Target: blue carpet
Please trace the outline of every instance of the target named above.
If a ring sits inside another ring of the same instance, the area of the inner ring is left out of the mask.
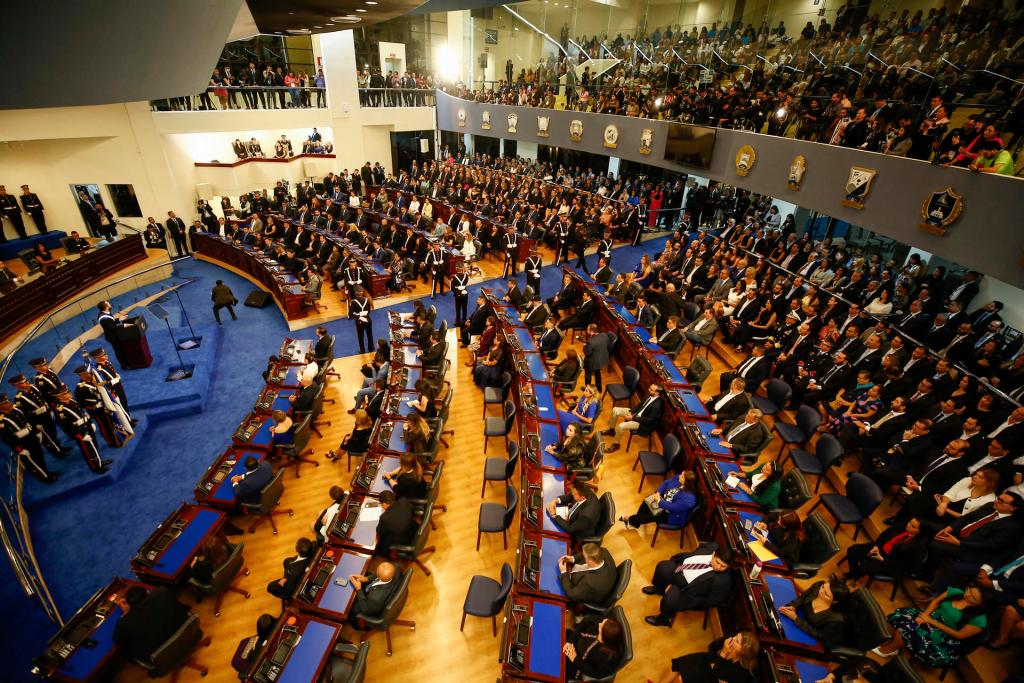
[[[39,562],[61,614],[68,616],[115,575],[130,576],[129,560],[155,527],[184,500],[191,500],[194,485],[212,460],[228,446],[233,429],[251,409],[262,383],[261,375],[267,356],[276,350],[289,329],[275,305],[262,309],[238,307],[239,321],[224,320],[202,413],[150,421],[116,482],[71,492],[40,503],[31,512],[32,536]],[[22,596],[6,561],[0,569],[0,601],[7,615],[20,615],[0,623],[0,661],[5,662],[5,680],[29,680],[30,660],[40,653],[55,629],[32,602]],[[189,261],[175,267],[174,277],[115,299],[114,310],[174,283],[195,279],[179,292],[196,331],[206,337],[214,323],[208,294],[216,279],[225,280],[241,301],[252,287],[248,281],[209,263]],[[58,348],[96,320],[92,310],[33,340],[34,350],[18,354],[23,360]],[[624,269],[638,263],[641,254],[660,250],[666,238],[657,238],[637,247],[616,248],[612,265]],[[353,321],[341,320],[325,325],[336,336],[339,353],[358,350]],[[126,388],[131,403],[151,401],[151,392],[165,389],[151,384],[136,386],[135,373],[126,373]],[[560,286],[562,268],[548,265],[542,271],[541,295],[550,297]],[[377,309],[372,316],[378,336],[385,331],[387,310],[412,311],[413,301]],[[454,322],[454,302],[450,294],[432,301],[438,308],[438,318]],[[470,309],[481,286],[505,289],[500,279],[472,285]],[[175,297],[169,296],[165,305],[172,314],[172,326],[180,325]],[[84,469],[80,456],[74,455],[64,461]],[[595,254],[586,258],[591,269],[597,266]],[[313,337],[312,329],[296,336]],[[150,329],[151,342],[160,330]]]

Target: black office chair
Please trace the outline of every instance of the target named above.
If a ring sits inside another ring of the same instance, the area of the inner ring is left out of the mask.
[[[326,667],[331,674],[331,683],[363,683],[365,679],[370,643],[364,642],[357,646],[350,643],[339,643],[335,644]]]
[[[754,407],[758,408],[766,415],[774,416],[787,405],[792,395],[792,389],[784,380],[773,378],[769,382],[766,388],[766,397],[762,397],[756,394],[752,394],[751,397]]]
[[[580,378],[583,373],[583,367],[581,362],[579,362],[573,374],[563,381],[557,381],[552,378],[552,383],[554,390],[557,395],[561,395],[572,392],[575,390]]]
[[[596,426],[601,415],[603,406],[602,402],[598,399],[596,402],[596,409],[594,417],[590,423],[586,423],[581,421],[576,423],[579,433],[585,437],[589,436],[593,433]]]
[[[622,656],[616,668],[616,671],[611,676],[599,679],[584,675],[578,680],[573,680],[568,683],[582,683],[586,682],[605,683],[610,683],[614,682],[617,674],[620,671],[632,661],[633,657],[633,647],[631,630],[625,615],[624,609],[621,605],[617,605],[607,613],[607,617],[619,623],[622,631],[623,645],[623,649]]]
[[[422,451],[409,451],[410,454],[418,458],[421,463],[425,466],[430,465],[435,462],[440,449],[442,432],[444,425],[442,422],[434,421],[434,424],[430,424],[430,435]]]
[[[691,508],[686,518],[681,525],[672,524],[659,520],[655,520],[655,530],[651,540],[651,547],[653,548],[661,531],[679,531],[679,548],[682,549],[684,545],[684,540],[685,530],[690,520],[694,518],[698,513],[702,506],[702,502],[698,499],[693,508]]]
[[[513,583],[514,575],[511,566],[506,561],[501,568],[501,584],[488,576],[474,575],[471,580],[464,603],[462,619],[460,625],[460,632],[462,632],[468,615],[485,618],[492,617],[492,634],[497,636],[497,627],[496,618],[503,610]]]
[[[440,490],[444,468],[444,461],[437,462],[432,471],[428,471],[430,475],[430,482],[427,489],[426,498],[422,499],[410,499],[410,502],[413,506],[414,510],[421,511],[427,508],[431,508],[430,525],[432,530],[437,530],[437,525],[433,516],[439,512],[447,512],[447,506],[444,504],[438,504],[437,500]]]
[[[450,446],[445,438],[446,435],[454,435],[454,429],[448,429],[451,406],[454,394],[453,390],[449,388],[441,401],[436,418],[429,418],[426,420],[431,427],[432,431],[437,436],[437,440],[447,448]],[[431,455],[430,463],[437,456],[436,449]]]
[[[781,509],[789,509],[796,510],[808,502],[812,496],[807,483],[800,471],[795,468],[790,468],[782,477],[780,481],[780,488],[779,505]]]
[[[604,615],[608,613],[623,596],[628,586],[631,577],[632,563],[632,559],[625,560],[616,567],[616,581],[611,592],[604,601],[598,602],[585,602],[582,604],[583,608],[589,611]]]
[[[695,354],[699,349],[703,348],[705,353],[705,360],[709,360],[710,348],[718,334],[717,328],[706,343],[692,340],[693,339],[688,340],[690,344],[690,352],[688,360],[688,364],[693,362]]]
[[[713,371],[713,367],[707,359],[698,356],[692,360],[686,370],[685,376],[686,380],[694,391],[701,392],[703,384]]]
[[[629,405],[636,392],[640,379],[640,373],[634,366],[627,366],[622,370],[623,382],[609,384],[605,386],[604,394],[611,396],[613,403],[613,407],[619,403],[624,401]]]
[[[327,377],[334,377],[341,378],[338,372],[331,369],[334,358],[335,335],[328,335],[329,342],[327,351],[325,356],[314,358],[320,369],[323,380],[322,384],[326,384]]]
[[[688,301],[683,303],[681,313],[687,325],[700,317],[702,312],[700,305],[693,302]]]
[[[296,479],[301,477],[300,468],[302,463],[312,464],[316,467],[320,466],[319,462],[307,456],[313,455],[313,449],[306,449],[312,429],[312,415],[307,412],[295,429],[293,443],[279,446],[279,451],[287,461],[285,467],[294,463]]]
[[[908,658],[903,655],[900,655],[893,658],[881,668],[882,683],[924,683],[924,680],[914,668]]]
[[[501,377],[501,382],[499,387],[485,387],[483,395],[483,417],[486,417],[487,410],[489,405],[503,405],[508,398],[512,381],[512,377],[511,373],[507,371],[503,371]]]
[[[873,648],[890,639],[891,635],[890,628],[884,612],[870,592],[863,587],[849,594],[846,605],[846,618],[845,637],[843,643],[830,649],[830,654],[837,657],[846,658],[863,657]]]
[[[845,494],[833,493],[822,494],[809,512],[813,512],[819,505],[823,505],[836,521],[833,531],[837,531],[842,524],[855,524],[854,542],[863,528],[863,521],[869,517],[883,500],[883,491],[872,479],[858,472],[850,473],[847,481]]]
[[[803,449],[816,432],[821,423],[821,416],[815,408],[807,405],[802,405],[798,408],[795,418],[795,425],[778,420],[774,421],[773,429],[778,433],[781,439],[779,453],[780,457],[786,448],[796,446]]]
[[[502,481],[509,482],[515,471],[519,458],[519,445],[514,441],[510,441],[507,448],[508,454],[507,458],[486,458],[485,463],[481,495],[482,498],[486,491],[486,486],[488,481]]]
[[[503,417],[486,417],[484,421],[484,427],[485,445],[484,452],[486,455],[489,438],[499,436],[504,437],[506,448],[509,441],[508,437],[514,423],[516,412],[516,406],[511,400],[507,400],[504,404],[503,413]]]
[[[504,505],[486,502],[481,504],[479,512],[478,525],[478,532],[476,549],[479,550],[482,533],[494,533],[501,532],[503,536],[503,546],[506,551],[508,547],[507,538],[507,533],[514,520],[519,500],[518,492],[514,487],[506,485],[506,501]]]
[[[273,517],[287,513],[290,517],[294,514],[292,509],[280,510],[275,509],[284,492],[284,486],[283,482],[284,470],[280,470],[268,484],[262,489],[259,503],[240,503],[240,508],[249,515],[256,515],[255,519],[248,529],[249,533],[254,533],[257,527],[265,521],[269,521],[274,534],[279,533]]]
[[[820,571],[821,567],[840,551],[840,546],[832,530],[824,519],[817,513],[811,513],[803,520],[804,540],[800,547],[799,562],[792,567],[797,578],[804,579],[812,578]]]
[[[331,426],[331,421],[317,419],[323,414],[323,409],[325,384],[321,382],[318,386],[317,392],[314,397],[313,405],[310,411],[300,412],[296,412],[294,417],[300,422],[308,416],[310,419],[309,427],[320,438],[324,438],[319,428],[320,426]],[[322,368],[321,372],[325,372]]]
[[[601,516],[597,527],[593,535],[586,537],[580,539],[580,543],[596,543],[600,545],[604,537],[616,523],[616,506],[611,492],[608,491],[601,495],[599,500],[601,507]]]
[[[246,600],[251,597],[250,592],[234,585],[234,581],[241,575],[248,576],[250,572],[244,565],[243,551],[244,543],[238,543],[232,547],[226,560],[212,572],[209,581],[202,581],[190,576],[188,584],[195,589],[196,599],[200,604],[204,596],[215,596],[214,616],[219,617],[221,613],[221,607],[225,593],[229,591],[243,595]]]
[[[634,472],[637,464],[641,465],[642,475],[638,489],[640,493],[647,475],[660,476],[667,478],[674,460],[681,451],[681,445],[677,437],[673,434],[667,434],[662,445],[662,452],[658,453],[650,451],[639,451],[632,469]]]
[[[392,545],[391,551],[395,559],[404,562],[403,570],[410,573],[413,563],[422,570],[429,577],[431,573],[422,560],[422,556],[435,552],[435,547],[426,545],[429,538],[433,508],[429,505],[422,508],[420,512],[420,520],[417,526],[412,542],[408,545]]]
[[[359,614],[358,620],[369,630],[361,636],[360,643],[364,642],[372,635],[373,631],[383,631],[386,637],[387,649],[387,656],[392,656],[392,648],[390,628],[392,625],[409,626],[411,631],[416,629],[415,621],[398,619],[406,603],[408,596],[409,583],[412,575],[412,571],[405,571],[398,580],[399,585],[386,604],[381,617],[371,617]]]
[[[843,448],[839,441],[830,434],[820,434],[816,442],[814,453],[801,449],[790,449],[787,455],[792,458],[794,464],[803,474],[815,475],[817,479],[814,494],[818,493],[822,480],[826,475],[829,469],[843,456]]]
[[[149,678],[160,678],[171,674],[172,680],[176,680],[181,667],[188,667],[199,671],[202,676],[207,675],[209,669],[189,657],[198,646],[207,647],[211,642],[209,637],[204,637],[199,622],[198,616],[192,614],[176,632],[166,641],[147,659],[134,659],[136,664],[147,671]]]

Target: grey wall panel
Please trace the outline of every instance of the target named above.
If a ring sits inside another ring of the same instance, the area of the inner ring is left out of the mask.
[[[122,103],[194,94],[204,90],[241,6],[241,0],[175,0],[169,3],[150,0],[76,0],[58,3],[30,2],[4,3],[3,27],[0,31],[0,63],[5,65],[10,86],[0,89],[0,109],[14,109]]]
[[[663,160],[668,122],[598,114],[472,103],[437,93],[437,125],[443,130],[522,140],[612,156],[711,178],[806,207],[885,235],[1024,288],[1024,181],[1012,177],[975,174],[961,169],[946,169],[929,163],[815,143],[719,128],[710,169],[687,167]],[[931,193],[952,186],[964,199],[964,209],[958,221],[942,236],[919,229],[921,205]],[[871,168],[878,171],[862,211],[840,204],[845,195],[844,188],[851,166]],[[747,177],[738,176],[735,169],[735,156],[742,145],[751,145],[757,152],[757,163]],[[807,168],[800,191],[791,191],[787,185],[788,168],[796,155],[806,156]],[[604,148],[601,135],[610,122],[619,128],[618,148]],[[655,136],[652,152],[644,156],[638,150],[642,129],[651,128]],[[584,122],[584,137],[579,143],[568,139],[569,122],[575,118]],[[537,114],[550,116],[550,138],[537,137]],[[507,134],[506,115],[512,111],[519,115],[518,134]],[[489,131],[481,129],[482,111],[490,110],[492,126]],[[459,126],[458,110],[466,111],[465,127]]]

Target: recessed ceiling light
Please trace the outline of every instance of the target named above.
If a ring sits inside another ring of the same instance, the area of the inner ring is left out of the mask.
[[[318,25],[314,26],[313,28],[319,29],[323,28],[322,26]]]
[[[355,15],[346,15],[342,16],[336,16],[330,17],[331,21],[337,24],[350,24],[359,23],[361,20],[361,18]]]
[[[289,29],[287,33],[302,35],[311,33],[310,29],[304,28],[298,29]]]
[[[373,6],[379,5],[377,4],[379,3],[373,0],[366,0],[365,4]]]
[[[355,11],[364,13],[369,11],[363,8],[356,8]]]

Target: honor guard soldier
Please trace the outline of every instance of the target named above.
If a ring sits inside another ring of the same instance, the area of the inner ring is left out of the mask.
[[[604,237],[600,242],[598,248],[598,255],[606,260],[607,265],[610,267],[611,261],[611,257],[614,243],[611,230],[605,230]]]
[[[95,364],[94,371],[101,385],[106,385],[117,397],[122,407],[127,413],[129,406],[121,377],[111,362],[104,348],[100,347],[91,351],[90,356]],[[137,425],[137,421],[133,418],[132,423]]]
[[[502,242],[505,253],[505,261],[502,278],[506,278],[517,275],[518,270],[518,235],[512,225],[507,227],[506,232],[502,238]]]
[[[350,300],[355,298],[357,288],[361,288],[363,283],[362,276],[362,270],[358,265],[354,259],[348,259],[344,273],[344,277],[346,286],[347,296]]]
[[[458,328],[467,317],[468,303],[468,294],[469,276],[463,263],[459,263],[456,268],[456,272],[453,276],[450,284],[455,300],[455,326]]]
[[[14,399],[14,406],[22,412],[33,425],[35,429],[42,432],[42,440],[55,456],[64,457],[72,450],[60,443],[50,406],[42,392],[26,378],[24,374],[19,373],[8,382],[18,390]]]
[[[32,216],[34,222],[38,230],[42,234],[46,234],[48,230],[45,220],[44,207],[36,194],[30,191],[29,185],[26,184],[21,186],[22,191],[21,202],[24,211]]]
[[[124,353],[119,336],[119,329],[126,327],[123,318],[113,315],[111,311],[112,307],[109,301],[105,300],[96,305],[99,312],[98,318],[98,322],[103,331],[105,340],[110,344],[113,349],[118,362],[122,369],[127,369],[130,364],[127,360]]]
[[[74,391],[74,398],[78,405],[85,409],[99,428],[100,433],[108,445],[114,448],[119,448],[123,446],[123,435],[117,431],[113,420],[104,402],[103,389],[97,386],[92,370],[84,365],[79,365],[74,372],[81,378]]]
[[[57,395],[62,391],[67,390],[67,387],[55,372],[49,367],[46,359],[42,357],[30,359],[29,363],[36,371],[36,376],[34,379],[34,383],[51,407],[55,407],[57,402]]]
[[[4,186],[0,184],[0,211],[4,217],[10,220],[16,232],[21,239],[26,239],[27,237],[23,220],[21,214],[21,210],[15,197],[7,193]],[[2,219],[0,219],[0,239],[5,243],[7,240],[2,228]]]
[[[27,417],[14,405],[6,394],[0,394],[0,438],[22,461],[27,471],[43,483],[53,483],[58,476],[48,470],[41,446],[41,442],[44,437],[43,433],[35,429]]]
[[[556,253],[555,266],[559,265],[562,261],[568,259],[571,240],[570,239],[570,223],[566,220],[560,220],[556,227],[556,240],[555,249]]]
[[[62,430],[76,442],[89,468],[96,473],[103,473],[108,471],[112,460],[103,460],[100,456],[93,425],[87,411],[77,404],[71,396],[71,392],[65,387],[57,396],[56,416]]]
[[[526,282],[527,286],[533,289],[534,297],[540,299],[541,270],[542,266],[542,258],[539,254],[538,248],[536,242],[531,246],[530,253],[524,264],[524,270],[526,274]]]
[[[428,269],[431,275],[431,299],[436,298],[437,294],[444,295],[444,255],[440,243],[435,242],[428,253],[425,260],[425,265]]]
[[[371,315],[374,308],[372,299],[366,293],[365,289],[360,286],[356,286],[352,297],[349,302],[349,317],[355,321],[356,332],[361,354],[374,350],[374,344]]]
[[[639,206],[637,207],[636,220],[636,224],[632,226],[633,232],[633,237],[630,244],[635,247],[640,245],[641,239],[644,232],[644,229],[648,222],[648,208],[646,198],[641,198]]]

